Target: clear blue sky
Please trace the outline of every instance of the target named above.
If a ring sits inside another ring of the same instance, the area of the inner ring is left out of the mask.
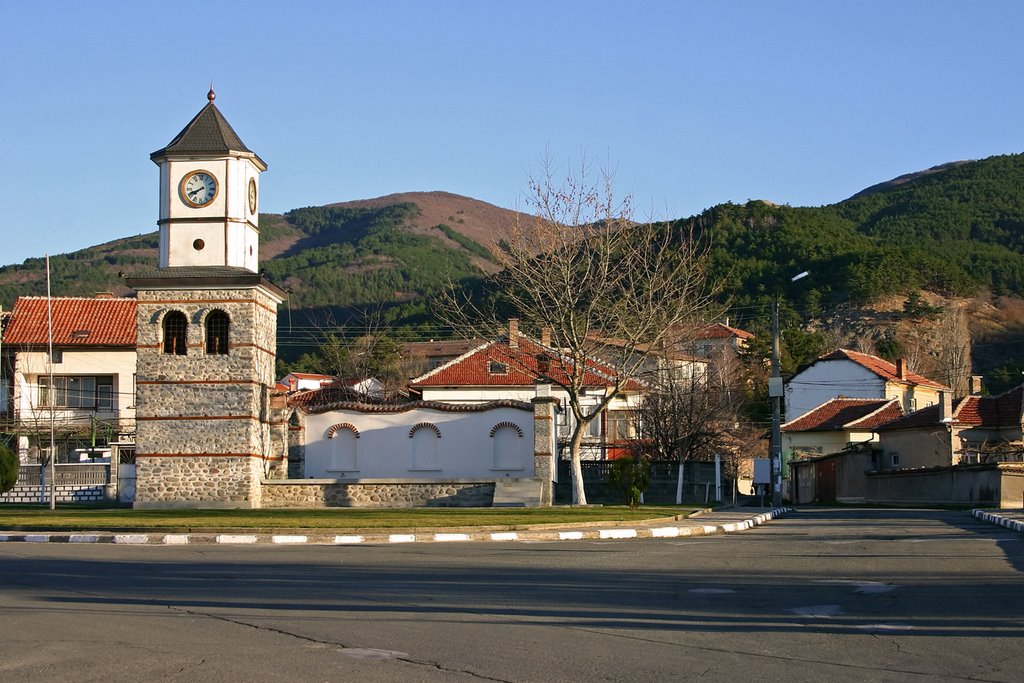
[[[446,190],[513,209],[545,150],[564,166],[583,153],[614,165],[617,189],[660,216],[685,217],[720,202],[762,198],[795,206],[836,202],[871,184],[948,161],[1019,152],[1024,144],[1024,105],[1019,71],[1024,62],[1024,3],[1015,1],[701,2],[453,2],[311,2],[22,2],[0,0],[0,201],[3,237],[0,265],[156,230],[157,170],[147,155],[166,144],[204,104],[213,79],[219,107],[243,140],[270,165],[263,177],[261,208],[265,213],[405,191]]]

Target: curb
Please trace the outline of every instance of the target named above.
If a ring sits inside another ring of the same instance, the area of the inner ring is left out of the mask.
[[[1024,533],[1024,521],[1017,520],[996,514],[979,509],[973,509],[972,516],[980,520],[1005,527],[1013,531]]]
[[[615,540],[653,538],[667,538],[734,533],[752,528],[794,510],[786,507],[775,509],[741,521],[717,525],[681,526],[677,525],[633,528],[624,527],[596,528],[573,530],[540,529],[519,531],[454,533],[448,532],[432,532],[400,534],[362,534],[356,533],[345,535],[306,534],[284,535],[262,534],[205,534],[159,533],[155,534],[49,533],[0,534],[0,542],[148,545],[334,545],[423,543],[498,542],[527,542],[581,540]]]

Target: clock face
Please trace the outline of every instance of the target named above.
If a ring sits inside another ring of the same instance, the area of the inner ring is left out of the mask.
[[[248,200],[250,212],[251,214],[255,214],[257,209],[257,187],[254,179],[250,179],[248,186]]]
[[[193,207],[202,207],[211,202],[217,196],[218,186],[216,180],[211,174],[205,171],[195,171],[185,176],[180,185],[180,194],[185,203]]]

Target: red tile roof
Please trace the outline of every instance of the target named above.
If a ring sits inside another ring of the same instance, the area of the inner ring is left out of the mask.
[[[997,396],[970,396],[959,399],[952,405],[953,425],[980,427],[995,429],[1019,428],[1024,418],[1024,384]],[[924,408],[887,424],[880,429],[887,431],[891,430],[933,428],[944,425],[939,419],[941,406],[933,405]]]
[[[834,398],[783,425],[782,430],[788,432],[861,430],[872,430],[877,426],[889,422],[903,415],[902,409],[897,400],[875,399]]]
[[[485,343],[455,359],[410,381],[410,388],[453,386],[532,386],[542,373],[554,381],[569,383],[565,369],[570,361],[553,350],[542,346],[524,337],[519,337],[518,348],[512,349],[506,340]],[[592,359],[584,376],[584,385],[590,387],[608,387],[614,384],[615,371],[610,367]],[[623,388],[637,390],[643,385],[629,380]],[[541,359],[546,359],[550,365],[547,373],[540,372]],[[502,372],[490,372],[492,363],[504,365]]]
[[[835,360],[848,360],[858,364],[886,380],[912,385],[918,385],[947,390],[949,387],[907,370],[901,379],[897,374],[896,365],[878,357],[854,351],[843,349],[839,349],[819,357],[815,362]]]
[[[54,297],[52,303],[53,343],[59,346],[136,346],[136,300],[132,298],[98,298]],[[47,297],[19,297],[15,303],[11,318],[4,332],[4,344],[44,345],[48,343]]]
[[[747,331],[729,326],[721,323],[714,323],[696,331],[694,335],[696,339],[716,339],[736,337],[742,339],[752,339],[756,336]]]

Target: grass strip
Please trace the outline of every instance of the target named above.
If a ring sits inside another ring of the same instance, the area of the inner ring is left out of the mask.
[[[492,508],[436,508],[360,509],[348,508],[228,510],[142,510],[79,506],[64,506],[52,511],[40,506],[5,506],[0,509],[0,530],[35,531],[104,530],[151,530],[224,528],[241,529],[381,529],[479,527],[522,527],[541,524],[566,524],[639,521],[655,518],[690,515],[697,508],[670,506],[642,506],[633,512],[624,506],[525,508],[496,509]]]

